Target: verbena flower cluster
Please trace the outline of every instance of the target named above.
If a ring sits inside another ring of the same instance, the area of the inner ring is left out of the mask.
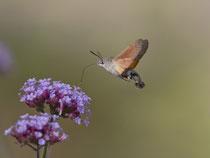
[[[89,122],[88,117],[84,118],[83,114],[91,115],[90,109],[86,106],[91,103],[89,103],[90,98],[78,87],[74,86],[72,87],[68,84],[61,83],[60,81],[51,81],[51,78],[37,80],[35,78],[27,80],[24,84],[20,90],[24,92],[19,93],[20,101],[26,103],[30,107],[35,108],[39,113],[40,111],[42,116],[25,114],[26,115],[21,116],[21,120],[18,120],[16,124],[5,130],[5,135],[11,134],[10,135],[17,139],[17,140],[20,145],[24,145],[26,144],[35,150],[39,152],[39,147],[44,146],[46,147],[49,143],[51,145],[64,140],[68,138],[68,135],[64,134],[62,129],[59,125],[57,121],[58,118],[69,118],[78,124],[82,124],[80,123],[83,122],[88,126]],[[47,104],[50,110],[50,114],[44,113],[44,109]],[[35,148],[31,145],[37,145],[37,148]]]
[[[46,79],[42,79],[37,81],[35,78],[28,80],[21,89],[24,93],[23,94],[19,93],[21,103],[22,102],[24,102],[30,107],[36,108],[35,109],[40,112],[43,112],[45,104],[49,105],[51,114],[59,115],[61,117],[66,118],[70,118],[78,124],[82,124],[80,123],[84,121],[87,127],[89,123],[87,116],[84,120],[81,116],[83,114],[88,113],[86,114],[91,114],[90,109],[86,106],[89,104],[89,100],[91,100],[79,87],[73,86],[73,88],[68,84],[61,83],[60,81],[51,81],[51,79],[50,78]]]
[[[59,142],[68,138],[68,135],[64,134],[62,129],[56,121],[56,119],[59,117],[55,115],[49,115],[46,113],[42,113],[40,117],[36,115],[32,116],[28,114],[26,114],[20,117],[22,119],[17,121],[17,123],[5,131],[5,135],[9,134],[17,139],[17,140],[20,145],[24,145],[29,143],[41,146],[43,146],[47,144],[53,144]]]

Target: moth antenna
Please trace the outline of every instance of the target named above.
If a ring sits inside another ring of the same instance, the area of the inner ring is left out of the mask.
[[[102,58],[102,57],[92,51],[89,52],[96,56],[100,58],[101,60]]]
[[[94,64],[90,64],[85,66],[83,69],[81,77],[80,84],[81,85],[84,77],[84,73],[87,68],[91,66],[96,65],[95,62]]]
[[[102,58],[103,58],[101,54],[99,54],[101,53],[97,51],[98,55]]]
[[[99,54],[97,54],[92,51],[89,52],[98,57],[99,57],[103,64],[103,58],[99,52],[96,52]]]

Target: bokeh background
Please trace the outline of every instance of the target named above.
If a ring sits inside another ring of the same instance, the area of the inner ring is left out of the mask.
[[[11,136],[4,136],[4,130],[16,123],[19,116],[26,113],[37,114],[34,110],[19,101],[18,93],[20,88],[28,78],[48,78],[79,86],[81,72],[84,66],[98,61],[96,57],[89,53],[89,50],[98,51],[104,56],[115,56],[138,38],[148,39],[150,44],[147,52],[136,68],[146,85],[144,89],[137,89],[132,82],[126,82],[111,75],[101,68],[94,66],[86,71],[83,85],[81,87],[93,100],[90,105],[92,113],[90,119],[91,123],[88,127],[76,125],[72,120],[59,120],[65,132],[70,135],[70,140],[55,144],[51,149],[50,158],[60,157],[65,158],[93,158],[97,157],[104,158],[131,158],[210,158],[210,152],[210,71],[210,46],[210,1],[206,0],[195,1],[191,0],[102,0],[38,0],[34,1],[30,0],[0,0],[0,40],[12,51],[13,66],[8,73],[0,74],[0,125],[1,129],[0,140],[0,153],[2,158],[20,158],[36,157],[35,153],[28,147],[19,147]]]

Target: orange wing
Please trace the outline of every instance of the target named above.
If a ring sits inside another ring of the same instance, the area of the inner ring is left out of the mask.
[[[139,61],[145,53],[148,47],[148,40],[146,40],[138,39],[131,45],[127,48],[119,55],[114,58],[114,62],[116,63],[118,72],[121,74],[127,69],[129,68],[131,69],[135,68]]]

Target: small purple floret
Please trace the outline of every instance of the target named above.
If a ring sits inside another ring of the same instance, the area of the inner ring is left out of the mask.
[[[43,146],[47,144],[48,143],[52,145],[53,144],[59,142],[69,137],[64,133],[62,129],[56,121],[56,116],[52,116],[45,113],[44,115],[42,112],[42,116],[38,116],[36,115],[32,116],[27,114],[22,116],[21,115],[21,120],[18,120],[16,124],[10,127],[9,129],[5,130],[5,135],[9,134],[17,139],[17,140],[20,145],[29,144],[33,144]]]
[[[85,122],[86,126],[88,124],[86,119],[82,119],[82,114],[91,114],[90,110],[87,106],[89,103],[90,105],[89,100],[91,100],[79,87],[73,86],[73,88],[68,84],[61,83],[60,81],[51,81],[51,79],[50,78],[46,79],[42,79],[37,81],[35,78],[31,79],[30,79],[26,82],[25,83],[21,89],[24,93],[23,94],[19,93],[21,103],[22,102],[24,102],[30,107],[36,108],[35,109],[40,112],[43,112],[45,104],[49,105],[51,114],[59,115],[61,117],[65,118],[69,118],[76,122],[78,124],[82,123],[80,122]]]
[[[45,139],[41,138],[43,139],[39,139],[38,142],[38,144],[41,146],[45,145],[46,142]]]

